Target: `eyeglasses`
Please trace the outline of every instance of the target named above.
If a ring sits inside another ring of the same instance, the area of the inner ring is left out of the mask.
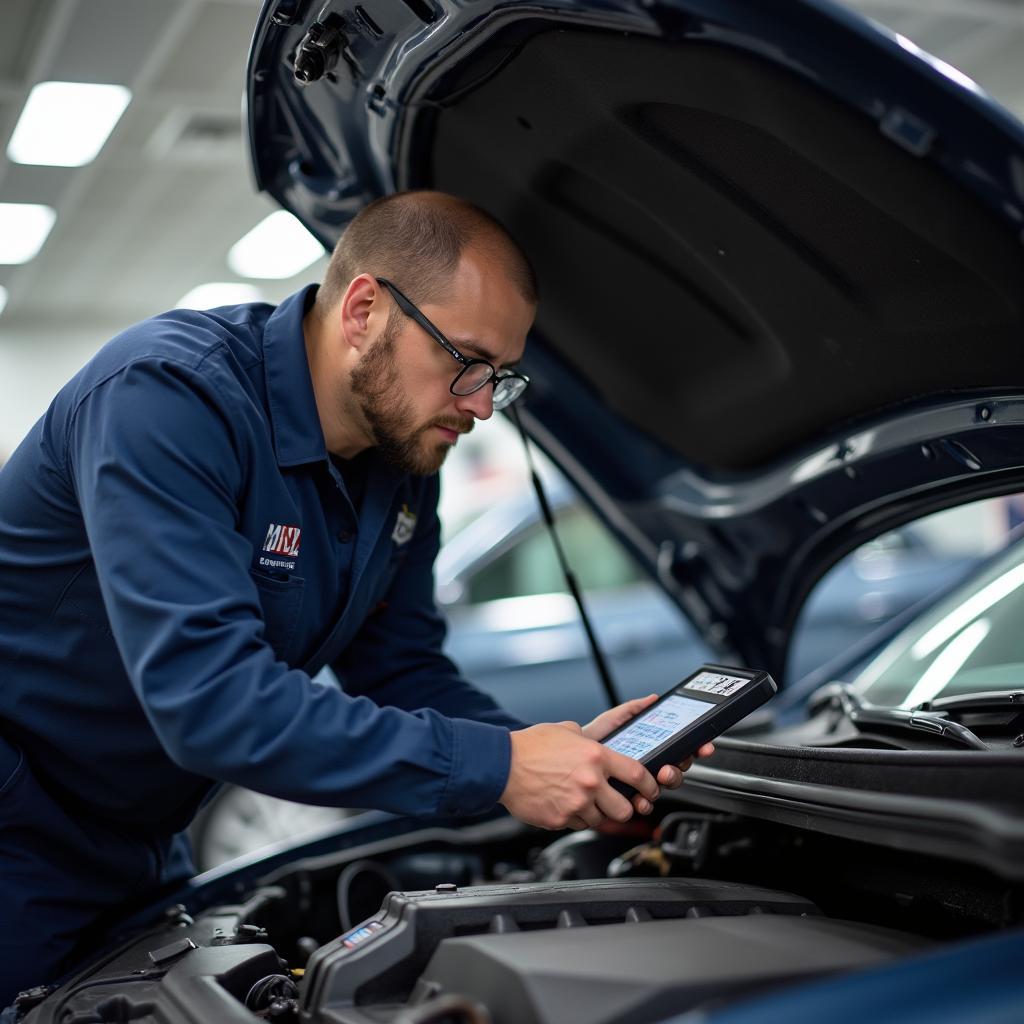
[[[504,409],[523,394],[529,382],[529,378],[514,371],[500,373],[488,360],[465,357],[424,314],[389,280],[378,276],[377,281],[390,293],[403,313],[412,319],[463,366],[450,385],[450,391],[453,395],[462,396],[473,394],[489,383],[494,386],[493,405],[494,410]]]

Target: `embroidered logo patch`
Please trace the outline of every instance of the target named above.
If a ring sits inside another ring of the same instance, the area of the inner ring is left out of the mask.
[[[280,557],[269,558],[264,555],[259,555],[258,564],[263,568],[293,571],[296,566],[295,559],[299,553],[301,531],[299,527],[271,523],[268,527],[263,546],[263,552]]]
[[[409,510],[407,505],[403,504],[402,510],[398,512],[394,528],[391,537],[392,541],[398,545],[404,545],[412,538],[416,522],[416,515]]]
[[[263,546],[263,550],[273,554],[297,557],[299,553],[301,531],[299,527],[270,523]]]

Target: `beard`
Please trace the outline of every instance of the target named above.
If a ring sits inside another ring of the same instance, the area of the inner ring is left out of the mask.
[[[437,473],[453,445],[443,441],[431,441],[430,430],[439,426],[466,434],[473,428],[473,420],[455,416],[440,416],[418,427],[401,393],[396,390],[397,365],[395,341],[401,318],[393,318],[351,374],[351,390],[372,432],[376,446],[384,459],[402,472],[417,475],[431,475]]]

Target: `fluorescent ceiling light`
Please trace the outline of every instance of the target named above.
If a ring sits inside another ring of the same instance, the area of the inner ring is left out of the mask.
[[[48,206],[33,204],[0,203],[0,264],[21,264],[29,261],[38,253],[45,241],[56,219],[56,212]]]
[[[263,301],[263,295],[257,287],[251,284],[236,282],[208,282],[192,289],[177,302],[177,308],[201,310],[210,309],[220,306]]]
[[[8,145],[7,154],[11,161],[23,164],[63,166],[79,166],[89,163],[97,156],[131,99],[131,91],[121,85],[72,83],[51,81],[41,83],[33,87]]]
[[[9,294],[6,288],[0,285],[0,315],[6,306],[8,300]]]
[[[291,213],[281,210],[269,215],[235,244],[228,253],[227,262],[232,271],[242,277],[283,279],[296,275],[324,255],[325,250]]]

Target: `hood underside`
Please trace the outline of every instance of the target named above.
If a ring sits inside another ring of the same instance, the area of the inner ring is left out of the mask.
[[[759,3],[453,4],[440,11],[429,3],[315,4],[278,0],[263,11],[250,63],[250,121],[257,180],[329,245],[368,198],[398,188],[431,187],[466,196],[500,218],[529,252],[541,283],[541,307],[523,368],[534,378],[525,417],[537,437],[723,650],[779,671],[789,630],[810,584],[847,549],[897,522],[970,497],[1020,488],[1024,423],[1024,244],[1024,133],[1005,113],[890,38],[822,3],[791,3],[783,20]],[[335,73],[303,88],[291,77],[295,54],[312,22],[334,18],[344,42]]]
[[[834,431],[836,425],[921,395],[1024,383],[1024,246],[981,202],[880,134],[878,125],[760,57],[707,42],[684,44],[565,29],[542,32],[523,44],[497,75],[435,112],[427,173],[409,181],[468,196],[508,220],[535,262],[544,293],[537,328],[557,352],[585,375],[609,407],[696,466],[733,470],[753,468]]]

